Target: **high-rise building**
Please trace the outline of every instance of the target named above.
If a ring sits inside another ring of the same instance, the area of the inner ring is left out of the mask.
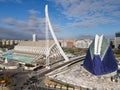
[[[115,33],[115,48],[120,49],[120,32],[116,32],[118,33]]]
[[[35,34],[33,34],[33,42],[37,41],[37,35]]]

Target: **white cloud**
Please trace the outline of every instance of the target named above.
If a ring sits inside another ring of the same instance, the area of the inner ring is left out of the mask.
[[[0,0],[0,2],[5,2],[3,3],[7,2],[11,2],[22,3],[22,0]]]
[[[45,18],[38,18],[34,16],[30,16],[28,21],[27,22],[23,21],[17,20],[10,18],[3,19],[3,22],[9,25],[10,25],[14,26],[23,30],[34,30],[32,31],[37,30],[39,30],[43,32],[45,31]],[[56,32],[60,32],[61,28],[60,25],[56,24],[52,25],[55,31]]]
[[[58,7],[61,12],[61,13],[65,15],[68,20],[72,20],[74,22],[72,26],[74,26],[76,24],[77,26],[81,26],[85,27],[101,24],[106,24],[118,22],[120,17],[120,9],[119,11],[120,5],[120,0],[48,0],[54,2],[54,4],[55,2],[57,9]],[[62,8],[59,8],[60,7]],[[81,25],[78,25],[79,24]]]
[[[36,30],[43,27],[45,23],[44,20],[44,18],[37,18],[33,16],[31,16],[27,22],[23,21],[17,20],[10,18],[3,19],[3,23],[4,22],[7,24],[12,25],[23,30]]]
[[[23,31],[18,30],[20,31],[18,31],[14,29],[11,29],[6,27],[0,26],[0,28],[1,32],[0,33],[1,33],[0,38],[1,39],[25,39],[23,40],[28,39],[30,39],[32,35],[30,33]]]
[[[120,11],[117,11],[113,13],[116,17],[120,17]]]
[[[61,30],[61,26],[57,24],[53,24],[55,25],[51,25],[53,26],[53,30],[56,32],[60,32]]]
[[[89,28],[99,25],[97,24],[102,24],[102,25],[110,23],[116,23],[116,21],[112,19],[107,18],[109,19],[104,18],[100,18],[96,19],[97,18],[93,18],[89,20],[80,21],[82,22],[79,21],[77,22],[78,21],[72,22],[67,23],[67,27],[68,29],[79,30],[82,28]]]
[[[15,2],[22,3],[22,0],[15,0],[17,1]]]
[[[40,12],[36,10],[32,9],[27,11],[29,12],[29,13],[33,15],[38,14],[40,14]]]
[[[7,0],[0,0],[0,2],[5,2]]]
[[[3,22],[9,26],[12,26],[15,30],[16,28],[16,32],[19,31],[17,32],[21,31],[22,32],[26,32],[30,34],[28,35],[32,35],[33,33],[37,33],[39,36],[38,35],[39,39],[44,39],[45,37],[45,18],[38,18],[34,16],[30,16],[28,20],[29,21],[24,21],[18,20],[11,18],[6,18],[2,20]],[[55,32],[60,32],[61,28],[60,25],[55,24],[53,25],[52,25],[54,29]],[[9,27],[5,27],[3,28],[7,28]],[[10,29],[11,31],[11,28]]]

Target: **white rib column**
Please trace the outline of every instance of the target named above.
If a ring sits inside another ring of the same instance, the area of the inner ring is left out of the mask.
[[[66,56],[64,52],[60,46],[56,37],[51,24],[50,21],[48,13],[48,5],[46,5],[45,10],[46,19],[50,30],[52,36],[55,42],[55,43],[60,51],[61,55],[64,57],[65,61],[68,61],[69,60],[67,56]]]
[[[49,63],[50,65],[49,58],[49,38],[48,34],[49,36],[48,29],[48,23],[47,18],[45,18],[46,20],[46,33],[45,31],[46,35],[46,68],[50,69],[48,68],[50,68]]]

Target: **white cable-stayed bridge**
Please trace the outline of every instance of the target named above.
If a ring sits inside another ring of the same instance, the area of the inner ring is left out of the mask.
[[[13,59],[11,60],[16,59],[21,62],[29,63],[33,63],[38,62],[40,61],[45,63],[46,68],[48,68],[49,69],[51,65],[55,64],[56,63],[61,61],[68,62],[69,60],[69,59],[61,47],[59,41],[58,41],[53,29],[49,18],[48,11],[48,5],[46,5],[45,10],[45,24],[46,24],[45,28],[46,26],[45,31],[46,33],[45,34],[46,40],[38,41],[35,42],[31,41],[24,41],[20,42],[17,46],[16,45],[13,51],[14,55],[21,56],[21,59],[23,60],[18,59],[20,58],[15,56],[15,58],[14,58],[14,56],[11,56],[11,53],[8,52],[10,51],[3,53],[4,58],[7,58],[8,60],[11,59]],[[51,35],[53,39],[51,43],[51,41],[50,39],[49,41],[49,34]],[[29,58],[24,58],[24,57],[28,57]]]

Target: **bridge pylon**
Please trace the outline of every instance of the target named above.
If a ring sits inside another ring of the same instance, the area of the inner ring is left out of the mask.
[[[50,63],[49,58],[50,54],[49,43],[48,31],[49,29],[51,34],[53,38],[53,40],[54,40],[57,47],[60,53],[63,57],[65,60],[66,61],[68,61],[69,60],[67,56],[65,54],[58,41],[55,34],[50,21],[48,13],[48,5],[45,6],[45,10],[46,24],[46,49],[47,47],[46,56],[46,67],[49,68],[50,68]]]

